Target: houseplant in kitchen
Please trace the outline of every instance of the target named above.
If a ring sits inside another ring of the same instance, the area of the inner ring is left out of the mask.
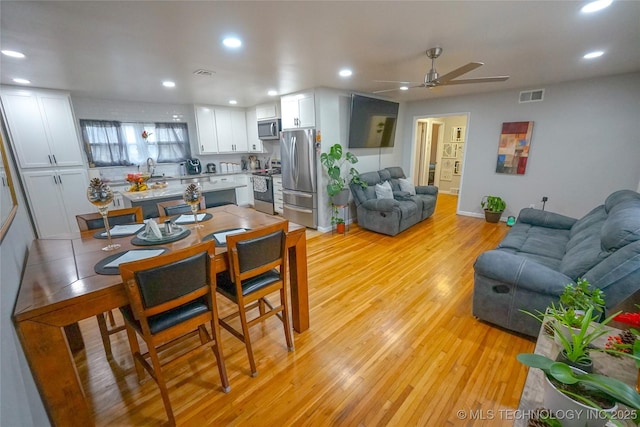
[[[481,203],[481,207],[485,213],[485,217],[486,221],[491,223],[495,223],[499,222],[501,215],[506,208],[506,204],[502,198],[498,196],[489,195],[482,198]]]
[[[618,402],[632,409],[640,410],[640,395],[633,388],[619,380],[604,375],[585,373],[564,363],[555,361],[545,356],[537,354],[520,354],[516,357],[520,362],[529,367],[541,369],[545,374],[545,389],[543,405],[552,412],[571,416],[560,420],[563,426],[567,427],[576,426],[604,426],[607,421],[612,421],[615,425],[622,426],[620,422],[614,417]]]
[[[329,151],[321,154],[320,160],[326,171],[329,178],[326,188],[331,202],[333,206],[331,221],[332,224],[339,224],[341,219],[337,215],[337,210],[334,206],[344,206],[348,204],[349,191],[348,184],[355,183],[366,189],[367,184],[360,179],[360,174],[355,168],[349,166],[358,162],[357,158],[352,152],[343,152],[343,147],[339,144],[334,144]]]

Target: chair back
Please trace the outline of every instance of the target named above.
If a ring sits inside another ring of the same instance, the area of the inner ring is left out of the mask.
[[[156,203],[159,216],[172,216],[185,213],[191,214],[192,213],[190,205],[186,204],[182,199],[178,199],[174,200],[166,201]],[[202,210],[206,209],[205,197],[201,197],[199,209]]]
[[[211,270],[214,268],[212,260],[215,255],[215,245],[213,241],[208,241],[185,249],[138,261],[123,264],[119,266],[121,276],[125,285],[134,317],[141,322],[147,317],[161,313],[186,304],[213,292],[215,288],[215,280]],[[211,304],[208,297],[206,304]]]
[[[136,207],[114,210],[110,210],[107,214],[110,226],[120,225],[132,223],[143,223],[143,216],[142,207]],[[92,230],[97,229],[104,228],[104,220],[101,214],[96,212],[97,213],[82,214],[76,215],[76,220],[80,231]]]
[[[288,220],[283,222],[238,234],[226,236],[230,265],[231,277],[234,282],[258,275],[280,266],[280,275],[283,276],[286,245],[286,233],[288,229]]]

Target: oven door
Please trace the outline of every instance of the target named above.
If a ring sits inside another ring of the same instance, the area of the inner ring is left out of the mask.
[[[273,215],[275,213],[274,208],[273,183],[271,176],[254,175],[252,178],[253,183],[254,205],[256,210]]]

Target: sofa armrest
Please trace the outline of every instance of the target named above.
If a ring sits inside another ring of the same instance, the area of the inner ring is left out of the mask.
[[[475,272],[484,276],[501,282],[510,284],[517,288],[523,288],[535,292],[543,294],[559,296],[564,290],[566,284],[574,284],[574,281],[569,277],[557,271],[536,262],[515,254],[501,250],[490,250],[480,255],[477,259],[474,265]]]
[[[392,199],[370,199],[361,204],[363,208],[374,211],[388,212],[393,210],[393,208],[399,206],[399,201]]]
[[[517,221],[522,223],[549,228],[569,230],[573,226],[577,219],[555,213],[532,208],[525,208],[520,211]]]
[[[431,185],[427,185],[429,186],[417,186],[415,187],[416,191],[416,194],[420,194],[437,195],[438,193],[438,187]]]

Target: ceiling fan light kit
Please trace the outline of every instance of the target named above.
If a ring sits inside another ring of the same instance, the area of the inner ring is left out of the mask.
[[[424,83],[410,86],[409,89],[421,87],[432,88],[437,86],[463,84],[478,83],[501,82],[507,80],[510,76],[496,76],[480,78],[474,78],[455,80],[458,77],[480,67],[485,64],[481,62],[471,62],[444,75],[440,76],[435,67],[435,61],[443,52],[442,47],[435,47],[427,50],[426,55],[431,61],[431,68],[425,76]],[[395,88],[384,90],[376,91],[373,93],[380,93],[398,90],[401,88]],[[392,82],[405,84],[408,82],[402,81],[392,81]]]

